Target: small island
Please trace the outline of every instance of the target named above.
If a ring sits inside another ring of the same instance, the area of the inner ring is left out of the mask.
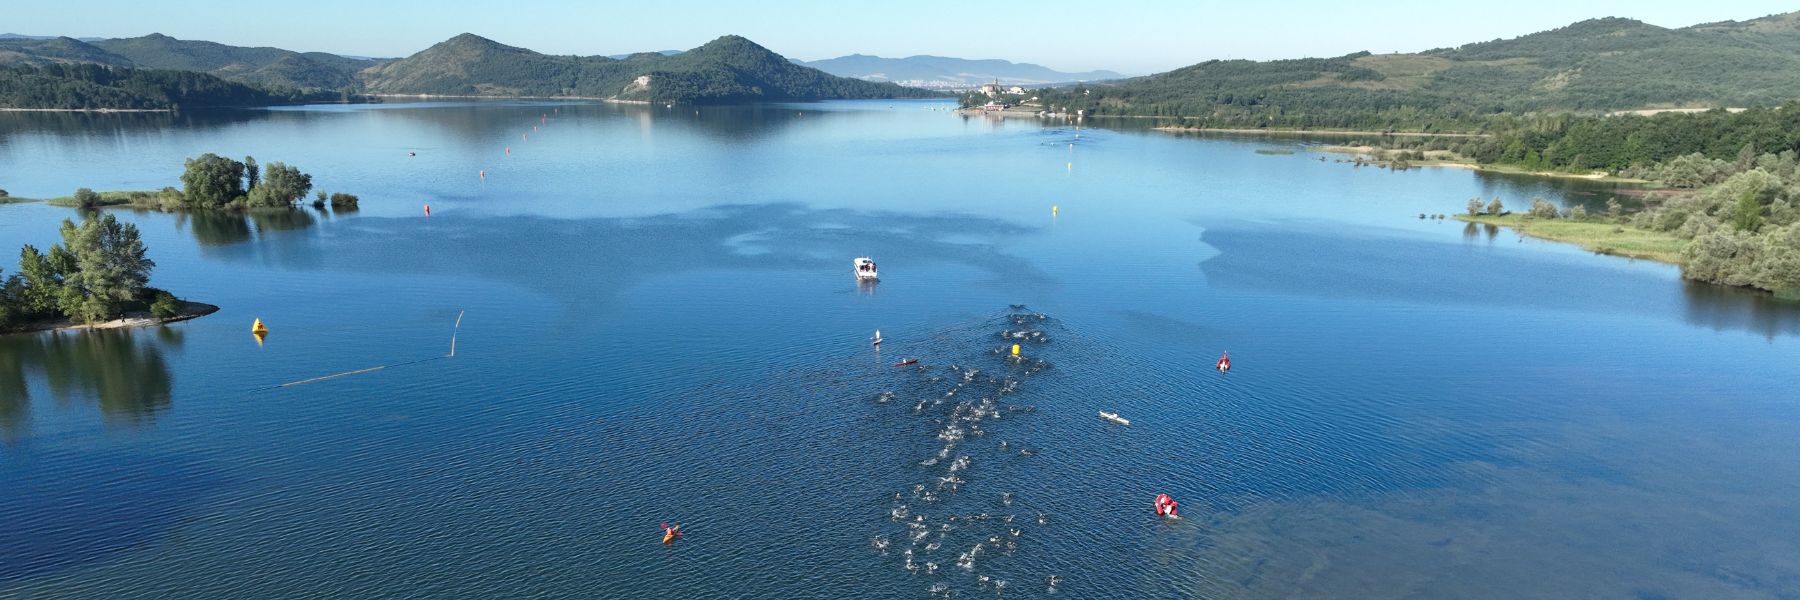
[[[43,253],[29,243],[22,248],[17,272],[0,283],[0,333],[10,333],[79,328],[114,328],[152,325],[190,319],[217,311],[216,306],[180,300],[171,293],[148,286],[151,270],[155,267],[135,225],[118,221],[112,214],[90,215],[79,224],[65,218],[61,228],[62,241]]]
[[[53,330],[122,328],[158,325],[204,316],[220,310],[214,305],[183,300],[164,290],[148,286],[154,265],[134,223],[122,223],[99,209],[116,206],[158,211],[261,212],[298,210],[297,205],[312,189],[311,176],[278,161],[259,167],[252,156],[241,162],[209,153],[186,161],[181,190],[171,187],[158,191],[97,192],[82,187],[71,196],[44,200],[50,204],[78,208],[84,215],[80,223],[65,218],[61,228],[62,242],[42,251],[28,243],[21,250],[16,273],[0,278],[0,334]],[[313,204],[315,209],[354,212],[360,200],[352,194],[318,192]],[[31,202],[40,200],[14,197],[0,189],[0,202]]]

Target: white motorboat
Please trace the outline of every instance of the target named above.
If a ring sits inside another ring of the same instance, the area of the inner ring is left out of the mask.
[[[1126,419],[1121,417],[1117,413],[1113,413],[1105,411],[1099,411],[1099,417],[1107,421],[1122,425],[1129,426],[1130,422]]]
[[[853,260],[854,271],[855,277],[859,280],[874,280],[878,279],[878,274],[876,264],[873,260],[867,257],[858,257]]]

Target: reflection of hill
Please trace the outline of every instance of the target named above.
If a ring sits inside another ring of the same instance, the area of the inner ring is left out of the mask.
[[[52,397],[64,403],[87,398],[97,401],[104,416],[132,421],[150,418],[170,406],[172,385],[169,369],[162,353],[166,347],[179,347],[182,342],[181,332],[173,329],[163,329],[156,332],[157,340],[139,340],[136,336],[151,335],[145,331],[105,330],[0,337],[0,385],[0,423],[10,430],[22,421],[29,408],[32,381],[42,381]]]
[[[521,132],[536,124],[541,115],[555,109],[561,118],[574,118],[583,126],[596,122],[605,123],[610,119],[626,118],[660,127],[694,130],[720,139],[737,140],[756,138],[804,118],[800,112],[817,114],[816,109],[799,109],[785,105],[712,106],[688,106],[677,109],[639,104],[601,103],[562,104],[473,101],[458,103],[390,103],[381,108],[383,114],[420,122],[451,133],[459,140],[481,144],[491,144],[496,140],[516,140]]]
[[[201,131],[245,123],[273,113],[265,111],[241,110],[188,110],[177,113],[100,113],[78,112],[0,112],[0,136],[15,134],[46,134],[74,138],[99,135],[179,130],[186,131]]]

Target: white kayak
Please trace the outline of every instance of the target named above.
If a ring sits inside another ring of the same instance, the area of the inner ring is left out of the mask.
[[[1105,411],[1099,411],[1099,417],[1107,421],[1122,425],[1130,426],[1129,420],[1123,418],[1116,413],[1112,413]]]

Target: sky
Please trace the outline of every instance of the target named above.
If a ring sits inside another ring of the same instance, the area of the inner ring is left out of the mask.
[[[856,53],[893,57],[921,54],[1034,63],[1065,71],[1108,69],[1135,75],[1158,72],[1212,59],[1266,59],[1340,55],[1358,51],[1408,52],[1528,34],[1602,16],[1628,17],[1667,27],[1752,18],[1800,9],[1792,0],[1731,0],[1724,2],[1645,0],[1512,0],[1447,10],[1456,3],[1416,0],[1289,0],[1278,3],[1202,0],[1037,1],[1013,3],[925,0],[874,3],[818,0],[594,2],[534,0],[305,0],[291,4],[212,0],[190,0],[178,3],[132,0],[3,1],[0,10],[0,32],[79,37],[131,37],[156,32],[183,39],[377,57],[404,57],[464,31],[549,54],[605,55],[694,47],[725,34],[742,35],[792,59],[814,60]]]

